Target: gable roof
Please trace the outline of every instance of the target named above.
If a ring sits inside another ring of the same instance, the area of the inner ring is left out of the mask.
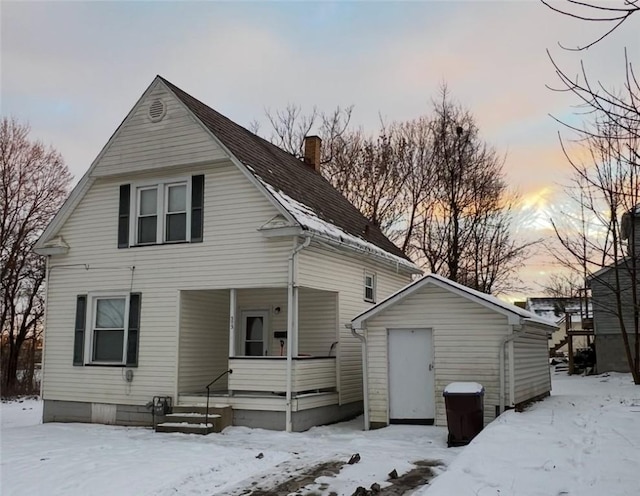
[[[556,329],[556,324],[552,321],[538,316],[534,313],[503,301],[496,297],[473,289],[436,274],[429,274],[411,283],[354,318],[351,322],[353,328],[360,329],[365,321],[421,289],[426,285],[430,284],[446,290],[507,316],[510,324],[519,324],[523,321],[537,324]]]
[[[390,254],[407,261],[411,261],[402,251],[383,234],[380,228],[371,223],[339,192],[316,170],[294,156],[237,124],[190,95],[160,76],[158,77],[175,95],[238,160],[267,188],[304,229],[314,230],[314,215],[322,222],[338,228],[348,235],[364,241]],[[305,215],[304,209],[297,208],[296,203],[306,207],[310,212]]]
[[[160,76],[156,77],[98,155],[36,244],[36,251],[42,251],[48,241],[53,238],[93,183],[92,171],[105,151],[134,110],[145,97],[156,82],[161,82],[193,115],[196,119],[231,156],[232,160],[281,211],[289,219],[293,219],[302,229],[361,252],[370,253],[399,265],[414,273],[422,273],[412,261],[374,225],[367,220],[353,205],[313,168],[295,157],[230,120]]]

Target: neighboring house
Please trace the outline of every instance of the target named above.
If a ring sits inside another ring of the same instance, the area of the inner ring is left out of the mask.
[[[320,175],[320,138],[307,138],[304,162],[244,129],[159,76],[150,85],[99,154],[37,244],[36,251],[47,256],[47,304],[43,378],[44,421],[72,421],[148,425],[152,417],[145,405],[157,396],[170,398],[174,405],[202,403],[206,386],[218,376],[222,377],[211,386],[216,402],[232,405],[234,424],[297,431],[362,412],[361,347],[346,325],[352,317],[407,284],[419,270],[407,257]]]
[[[447,425],[443,391],[449,383],[463,381],[478,382],[484,386],[484,415],[487,424],[505,409],[548,395],[551,389],[550,372],[548,362],[548,337],[556,328],[555,324],[530,312],[432,273],[417,280],[354,318],[351,324],[353,332],[359,335],[363,346],[365,377],[365,428],[385,426],[390,423],[431,423]]]
[[[549,349],[554,352],[559,351],[568,351],[567,330],[580,331],[589,329],[592,324],[592,311],[590,299],[565,297],[533,297],[526,300],[524,308],[548,320],[556,323],[557,328],[549,341]],[[573,345],[574,350],[585,348],[589,345],[588,336],[574,336]],[[567,326],[567,315],[570,319]]]
[[[591,288],[594,313],[594,324],[597,371],[601,373],[610,371],[629,372],[629,365],[625,354],[619,316],[622,316],[632,352],[635,347],[635,320],[639,313],[640,295],[638,284],[640,277],[640,205],[622,216],[622,239],[627,241],[627,255],[616,263],[602,269],[587,278],[587,285]],[[633,264],[633,256],[636,260]]]

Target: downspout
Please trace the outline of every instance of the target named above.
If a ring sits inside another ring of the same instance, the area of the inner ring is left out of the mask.
[[[46,274],[44,301],[43,329],[42,336],[42,349],[41,360],[40,383],[40,399],[43,400],[44,384],[45,362],[45,349],[46,331],[48,311],[48,296],[50,281],[50,261],[51,255],[46,255],[45,275]],[[35,338],[33,345],[36,345]]]
[[[295,277],[295,262],[296,256],[300,251],[309,246],[312,236],[306,234],[304,243],[298,246],[298,237],[294,238],[294,246],[288,258],[288,281],[287,332],[287,345],[286,386],[286,432],[292,432],[292,365],[293,341],[294,337],[297,333],[297,315],[294,314],[295,307],[294,302],[294,289],[296,284]]]
[[[505,390],[506,386],[505,371],[505,346],[514,340],[518,335],[515,331],[515,327],[521,327],[510,324],[509,327],[509,334],[501,341],[499,351],[499,362],[500,372],[499,376],[500,380],[499,405],[499,413],[503,413],[505,410]],[[511,353],[509,366],[510,378],[510,392],[511,400],[513,400],[513,392],[514,386],[513,382],[514,360],[513,354]]]
[[[350,329],[353,336],[361,342],[362,356],[363,389],[364,426],[365,431],[370,429],[369,414],[368,375],[368,358],[367,341],[365,336],[357,333],[350,323],[345,326]]]

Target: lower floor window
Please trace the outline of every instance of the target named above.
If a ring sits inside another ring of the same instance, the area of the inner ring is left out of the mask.
[[[125,360],[124,349],[128,308],[127,297],[95,297],[94,300],[92,348],[91,359],[96,362],[110,362],[121,363]]]
[[[137,366],[140,322],[141,293],[90,293],[76,296],[76,309],[73,352],[73,366],[94,365],[102,365],[111,366],[116,365]]]

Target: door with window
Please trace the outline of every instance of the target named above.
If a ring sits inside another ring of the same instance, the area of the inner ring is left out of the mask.
[[[244,356],[266,356],[268,352],[268,311],[242,311],[243,352]]]

